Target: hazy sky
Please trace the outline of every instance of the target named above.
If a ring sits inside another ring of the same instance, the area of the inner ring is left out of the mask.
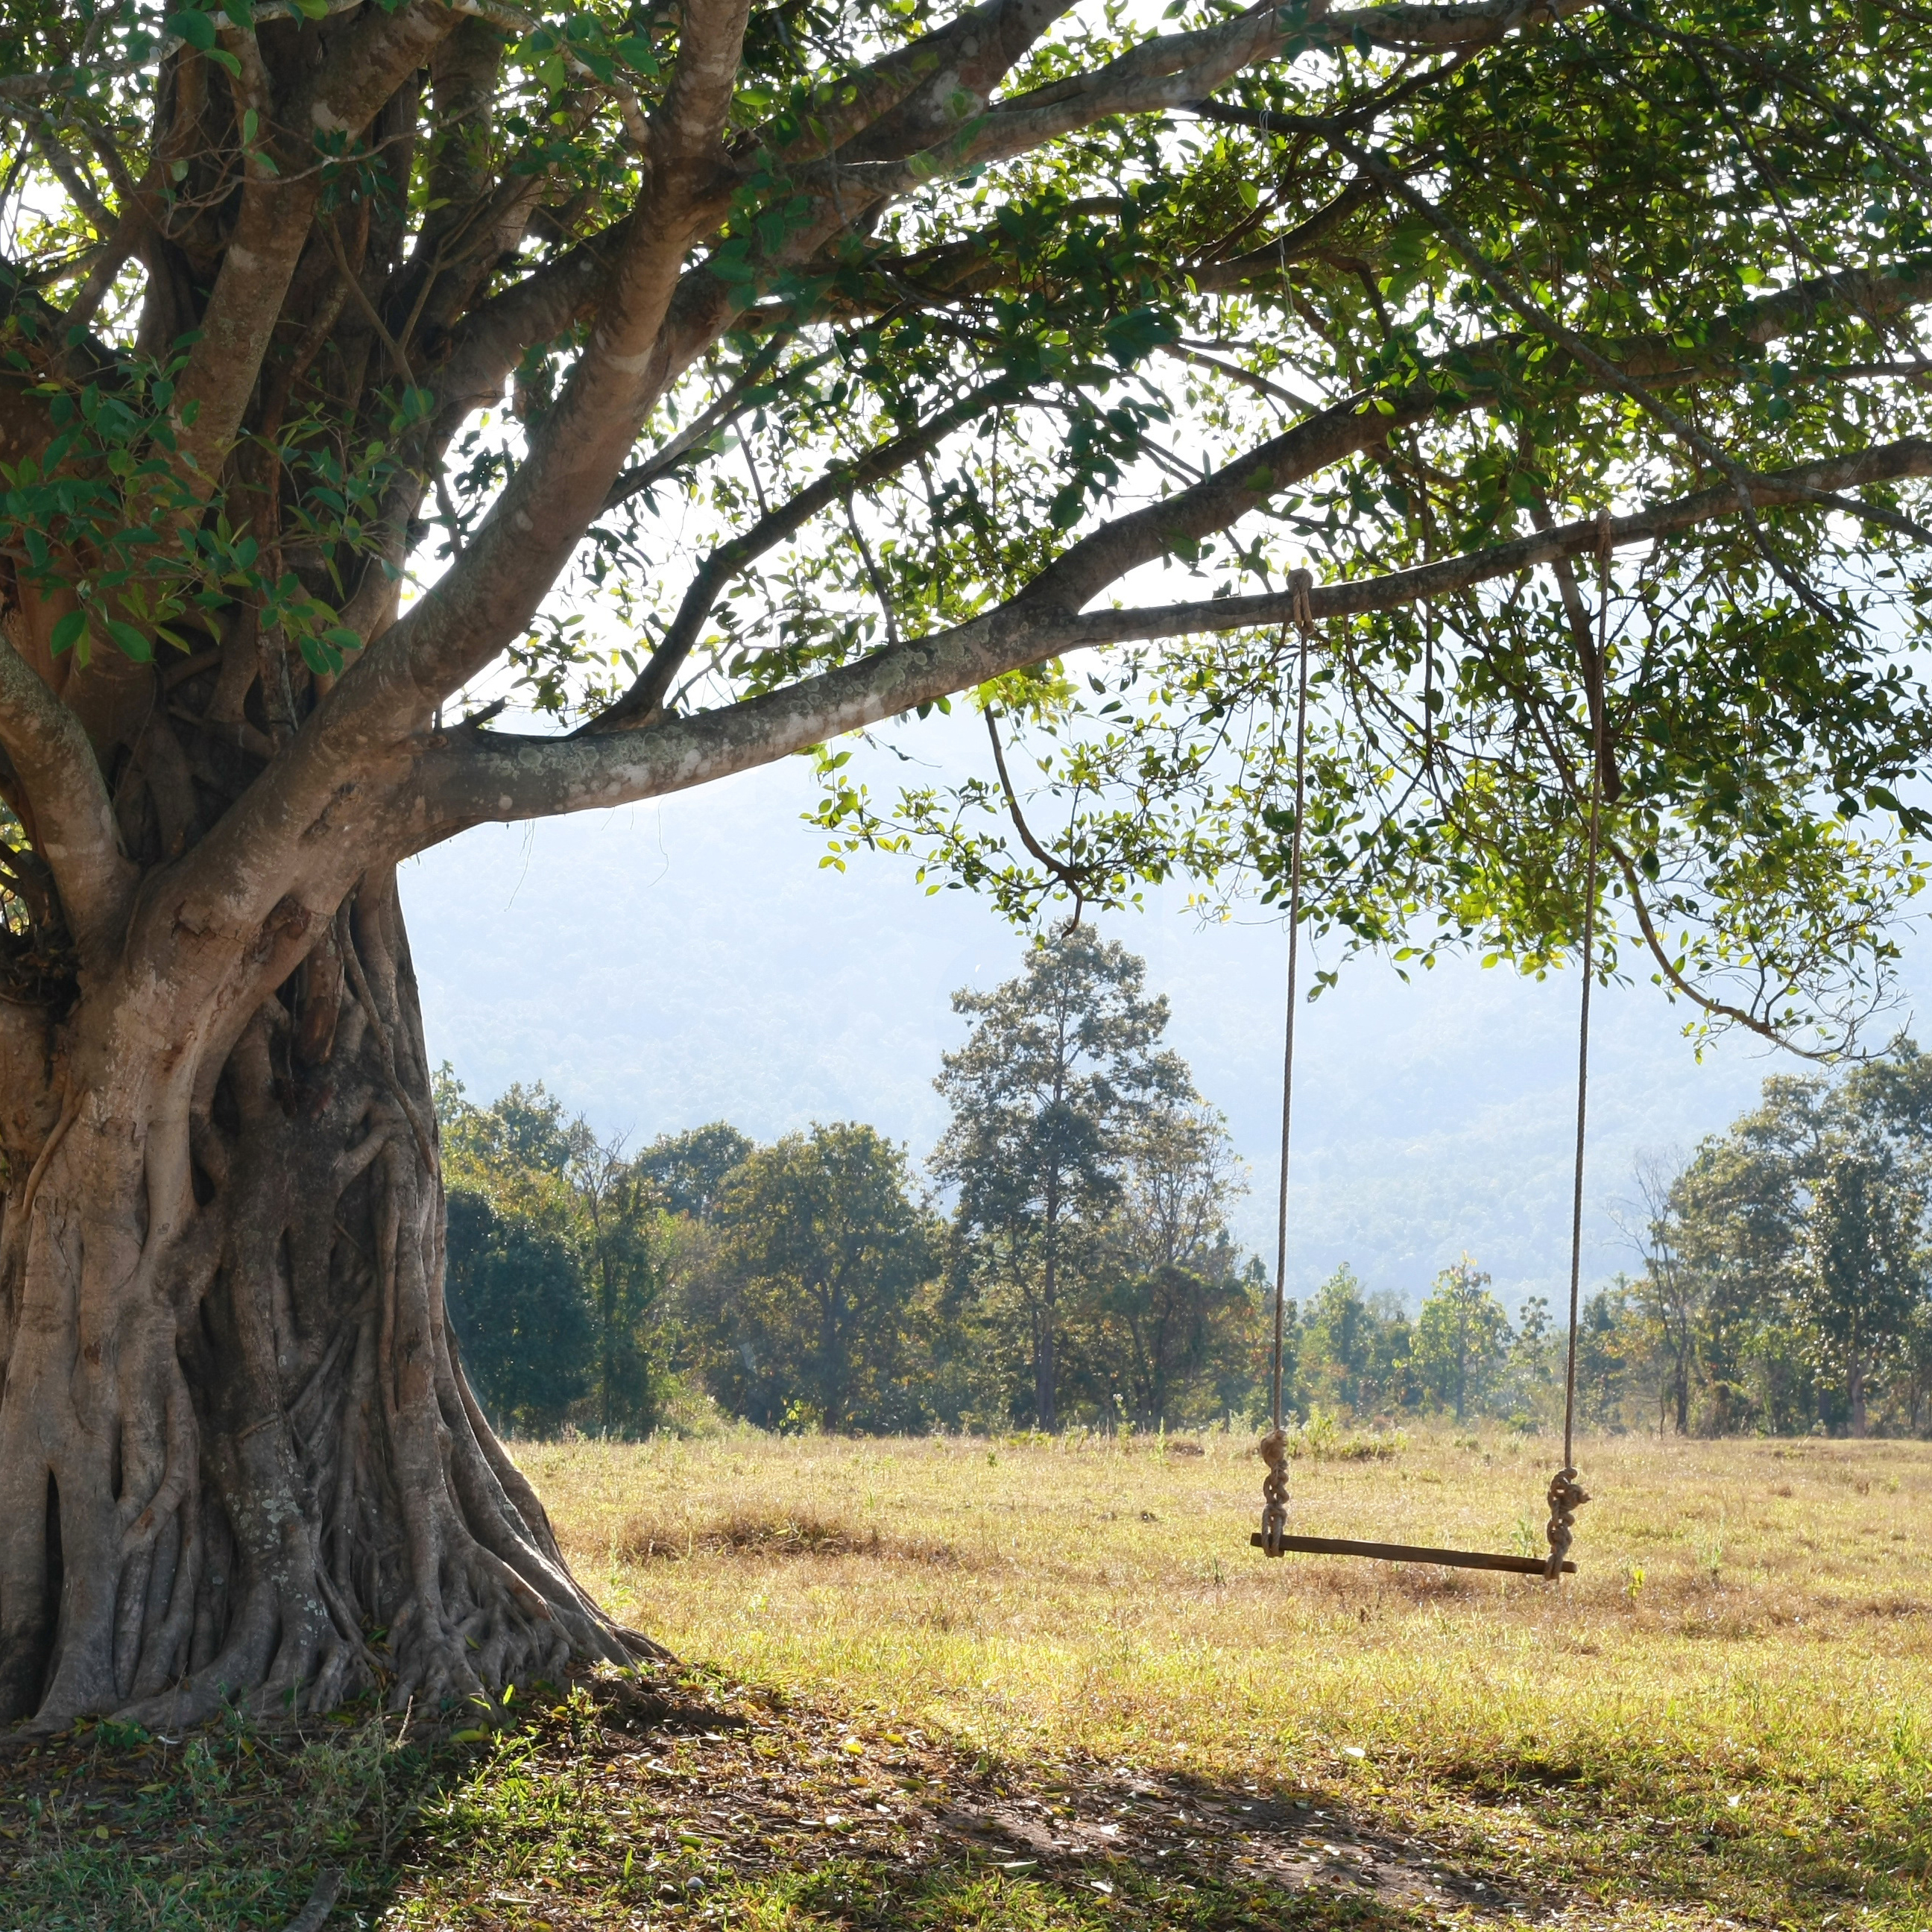
[[[932,1077],[963,1032],[948,997],[958,986],[991,985],[1016,970],[1022,941],[968,894],[923,895],[906,860],[856,854],[845,874],[819,868],[823,837],[799,820],[812,796],[807,768],[798,760],[661,802],[524,827],[480,829],[411,864],[403,878],[433,1058],[448,1058],[476,1099],[538,1078],[602,1130],[640,1140],[722,1117],[761,1139],[818,1120],[868,1120],[924,1158],[944,1123]],[[1346,1259],[1370,1284],[1417,1298],[1436,1269],[1468,1250],[1511,1303],[1528,1292],[1556,1294],[1566,1276],[1576,986],[1574,974],[1538,982],[1456,962],[1404,986],[1389,968],[1362,962],[1302,1015],[1290,1268],[1303,1288]],[[1199,926],[1176,895],[1166,904],[1102,925],[1148,961],[1150,983],[1172,1000],[1171,1036],[1253,1170],[1238,1230],[1270,1257],[1284,958],[1279,926]],[[1766,1072],[1798,1064],[1742,1039],[1720,1042],[1699,1064],[1681,1033],[1683,1015],[1648,984],[1599,993],[1595,1018],[1586,1283],[1632,1264],[1609,1210],[1628,1195],[1637,1150],[1688,1147],[1750,1102]],[[954,725],[935,735],[938,746],[964,743]]]

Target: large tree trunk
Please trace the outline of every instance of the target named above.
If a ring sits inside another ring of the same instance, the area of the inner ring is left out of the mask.
[[[250,1017],[224,1065],[199,1075],[183,1040],[81,1000],[49,1038],[44,1093],[9,1096],[9,1117],[46,1121],[38,1160],[12,1173],[5,1211],[0,1376],[0,1717],[52,1729],[100,1712],[169,1725],[192,1721],[238,1695],[264,1707],[325,1708],[372,1682],[431,1708],[561,1667],[570,1654],[624,1659],[620,1640],[568,1574],[541,1504],[493,1435],[466,1382],[444,1318],[442,1198],[424,1037],[392,874],[366,878],[278,994]]]

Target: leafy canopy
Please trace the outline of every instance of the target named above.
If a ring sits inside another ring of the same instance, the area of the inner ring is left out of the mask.
[[[487,0],[144,5],[26,0],[0,26],[10,233],[0,328],[0,538],[22,650],[75,705],[115,662],[154,666],[199,788],[170,794],[142,764],[122,834],[137,864],[172,859],[253,796],[248,835],[286,852],[352,776],[362,789],[342,863],[397,856],[478,820],[613,803],[818,746],[832,861],[867,843],[916,849],[930,881],[988,887],[1012,913],[1119,900],[1185,872],[1216,903],[1284,892],[1295,620],[1313,626],[1309,916],[1406,958],[1460,943],[1540,970],[1574,948],[1592,756],[1600,766],[1610,968],[1632,947],[1707,1020],[1840,1045],[1886,986],[1893,918],[1920,883],[1910,792],[1932,718],[1910,661],[1924,609],[1928,17],[1893,0],[1657,0],[1262,8],[1179,0],[1157,20],[1120,0],[787,0],[764,8],[622,0],[539,16]],[[874,796],[839,736],[967,692],[993,734],[986,776]],[[59,926],[34,860],[36,782],[19,759],[14,924]],[[512,716],[440,732],[445,706]]]

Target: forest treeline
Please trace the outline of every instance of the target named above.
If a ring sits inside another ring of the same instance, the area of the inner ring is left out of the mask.
[[[448,1190],[447,1299],[468,1375],[496,1422],[518,1432],[640,1435],[741,1419],[766,1428],[869,1432],[1186,1426],[1257,1422],[1268,1406],[1268,1270],[1229,1232],[1244,1176],[1222,1122],[1164,1040],[1167,1003],[1146,994],[1141,961],[1079,928],[1034,948],[1004,986],[954,995],[968,1036],[938,1072],[951,1118],[920,1179],[906,1150],[862,1123],[821,1124],[762,1145],[722,1121],[632,1149],[600,1139],[539,1084],[478,1105],[445,1070],[436,1094]],[[1932,1420],[1932,1066],[1906,1042],[1838,1077],[1771,1079],[1760,1106],[1682,1160],[1640,1162],[1636,1199],[1622,1210],[1634,1268],[1586,1297],[1579,1329],[1579,1401],[1592,1426],[1692,1432],[1922,1432]],[[1441,1271],[1417,1311],[1341,1268],[1287,1312],[1285,1383],[1290,1411],[1388,1424],[1432,1414],[1544,1426],[1561,1406],[1564,1333],[1540,1298],[1508,1312],[1468,1257]]]

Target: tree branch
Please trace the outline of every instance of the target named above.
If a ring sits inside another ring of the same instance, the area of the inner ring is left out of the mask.
[[[524,628],[601,506],[662,384],[658,342],[691,242],[723,212],[733,178],[718,142],[741,53],[749,0],[710,0],[690,8],[664,111],[652,122],[652,150],[640,192],[586,340],[559,402],[545,416],[526,457],[463,553],[436,586],[364,652],[290,745],[182,864],[178,890],[187,923],[255,923],[286,890],[284,868],[320,827],[342,818],[344,781],[354,790],[405,758],[408,734],[427,724],[434,705]]]
[[[1613,841],[1606,842],[1606,848],[1624,879],[1644,945],[1671,987],[1714,1018],[1728,1019],[1801,1058],[1824,1062],[1836,1058],[1836,1049],[1829,1046],[1814,1049],[1798,1046],[1776,1026],[1774,1022],[1702,992],[1676,964],[1658,932],[1641,887],[1640,876],[1631,858]]]
[[[746,566],[797,531],[822,510],[898,471],[934,448],[950,434],[1012,397],[1023,386],[1004,376],[966,394],[923,425],[848,463],[836,466],[749,530],[712,550],[699,568],[668,631],[632,687],[577,735],[632,728],[646,724],[659,710],[723,589]]]
[[[1595,518],[1532,533],[1486,550],[1379,577],[1317,588],[1301,605],[1298,591],[1078,615],[1023,597],[970,622],[890,648],[782,690],[638,733],[542,740],[484,734],[439,736],[423,751],[418,779],[423,846],[476,824],[605,807],[687,788],[783,757],[1059,654],[1127,641],[1253,628],[1399,608],[1596,549],[1604,527]],[[1760,506],[1802,502],[1810,490],[1932,476],[1932,440],[1913,438],[1754,480]],[[1740,512],[1736,492],[1727,487],[1697,493],[1610,522],[1612,548],[1652,542]]]
[[[86,961],[116,944],[136,879],[136,869],[122,850],[111,798],[92,745],[79,718],[51,690],[14,646],[11,622],[0,626],[0,742],[24,786],[32,810],[33,847],[52,873],[75,945]]]
[[[242,66],[237,98],[258,116],[258,148],[245,154],[240,209],[173,404],[179,454],[175,472],[197,498],[212,490],[251,394],[325,184],[315,166],[315,136],[325,131],[358,136],[406,75],[421,65],[459,16],[446,7],[418,0],[393,15],[372,8],[332,38],[322,65],[286,104],[274,102],[254,33],[225,29],[224,41]]]

